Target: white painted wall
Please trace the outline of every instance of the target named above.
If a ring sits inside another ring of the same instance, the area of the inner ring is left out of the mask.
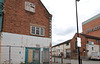
[[[94,52],[99,52],[99,45],[91,45],[87,44],[86,46],[87,50],[90,50],[87,52],[87,56],[90,57],[91,53]],[[92,47],[94,47],[94,50],[92,50]]]
[[[64,44],[64,49],[70,49],[70,42],[69,45]]]
[[[40,45],[41,48],[46,47],[50,48],[49,47],[51,42],[51,38],[47,38],[41,37],[31,36],[18,34],[14,34],[10,33],[2,32],[1,45],[3,46],[4,45],[17,46],[32,47],[38,47],[35,45]],[[17,64],[21,63],[19,62],[24,62],[25,60],[25,48],[21,47],[23,48],[19,47],[11,47],[11,57],[12,61],[11,59],[12,63]],[[9,57],[9,53],[8,55],[9,51],[8,47],[1,47],[1,62],[4,63],[2,62],[7,61],[8,63]]]
[[[69,45],[63,44],[60,45],[52,48],[52,52],[53,50],[52,54],[56,56],[60,56],[58,55],[62,52],[64,52],[64,59],[66,56],[66,49],[68,49],[69,51],[70,47],[70,42]]]
[[[66,53],[67,51],[65,50],[70,50],[70,42],[69,45],[64,44],[64,56],[66,59]]]

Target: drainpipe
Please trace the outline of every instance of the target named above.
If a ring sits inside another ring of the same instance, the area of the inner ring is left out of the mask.
[[[2,25],[3,13],[3,6],[4,0],[0,0],[0,37],[1,35]]]
[[[99,46],[99,53],[100,51],[100,44]]]
[[[3,6],[4,0],[0,0],[0,62],[1,62],[1,33],[2,25],[3,13]],[[0,64],[1,64],[1,63],[0,63]]]

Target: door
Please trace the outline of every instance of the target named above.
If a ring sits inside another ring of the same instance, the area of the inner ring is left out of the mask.
[[[33,63],[35,64],[39,64],[40,62],[40,50],[38,49],[34,49],[33,56],[34,54],[33,59]]]
[[[39,64],[40,62],[40,48],[26,48],[25,55],[25,63],[28,64]]]

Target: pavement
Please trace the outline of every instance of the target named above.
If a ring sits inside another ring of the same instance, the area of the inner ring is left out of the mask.
[[[63,64],[74,64],[78,64],[78,60],[76,59],[63,59]],[[100,64],[100,61],[90,60],[82,60],[82,64]],[[54,59],[53,57],[52,61],[54,62],[55,61],[55,63],[51,63],[54,64],[62,64],[61,62],[61,58],[55,58],[55,60]]]
[[[60,63],[51,63],[54,64],[62,64]],[[70,63],[62,63],[65,64],[72,64]]]

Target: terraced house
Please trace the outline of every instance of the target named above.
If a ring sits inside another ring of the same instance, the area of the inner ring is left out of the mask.
[[[52,16],[47,10],[40,0],[0,0],[0,38],[0,56],[1,64],[6,63],[20,64],[21,63],[32,63],[36,64],[43,63],[47,63],[49,64],[50,60],[50,54],[51,38],[51,22]]]

